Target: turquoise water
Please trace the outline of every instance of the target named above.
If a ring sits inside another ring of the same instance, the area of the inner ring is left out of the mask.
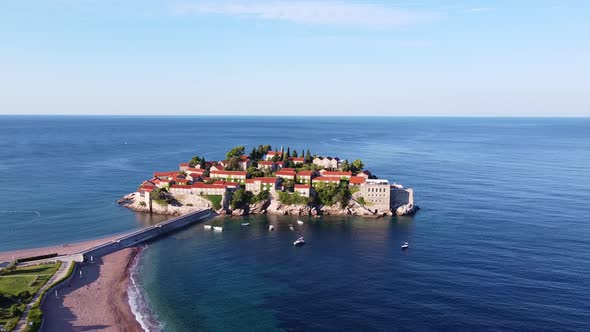
[[[289,145],[298,150],[310,148],[314,153],[362,159],[375,174],[414,188],[421,211],[413,218],[327,218],[308,220],[293,233],[287,227],[294,220],[284,217],[250,217],[251,227],[240,227],[240,219],[219,219],[212,222],[226,225],[223,233],[213,233],[196,226],[149,245],[138,264],[136,278],[152,316],[166,331],[223,330],[526,330],[587,331],[590,318],[589,291],[590,224],[586,221],[590,207],[590,119],[380,118],[232,118],[208,117],[184,118],[0,117],[0,169],[6,175],[0,201],[2,211],[39,211],[2,214],[0,250],[58,243],[107,235],[155,222],[113,204],[117,198],[132,190],[154,170],[172,169],[195,153],[204,154],[210,160],[223,158],[222,152],[237,144]],[[309,243],[301,248],[293,248],[292,241],[302,234]],[[404,253],[398,249],[402,242],[409,241],[412,249]],[[276,232],[267,232],[269,222],[278,226]]]

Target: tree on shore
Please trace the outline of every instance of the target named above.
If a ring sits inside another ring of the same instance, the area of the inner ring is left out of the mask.
[[[196,167],[194,166],[200,165],[201,168],[205,168],[205,159],[204,157],[202,158],[198,156],[195,155],[191,160],[189,163],[189,165],[192,167]]]
[[[245,154],[245,147],[243,146],[236,146],[230,150],[226,155],[226,159],[228,160],[232,157],[239,157]]]
[[[308,148],[305,156],[305,162],[307,163],[311,163],[313,161],[311,157],[310,151]]]
[[[298,156],[297,150],[295,148],[292,155],[294,158],[297,158]]]

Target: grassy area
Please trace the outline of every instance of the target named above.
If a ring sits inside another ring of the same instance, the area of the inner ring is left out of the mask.
[[[213,209],[216,210],[220,209],[222,206],[222,199],[223,199],[222,195],[202,195],[202,197],[209,200],[212,204]]]
[[[52,263],[39,265],[23,267],[18,267],[11,271],[4,271],[0,276],[0,323],[1,327],[7,330],[11,330],[16,324],[25,308],[25,305],[31,301],[33,297],[39,290],[51,277],[59,268],[60,263]]]

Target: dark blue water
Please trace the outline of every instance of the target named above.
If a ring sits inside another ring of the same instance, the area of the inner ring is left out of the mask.
[[[222,330],[588,330],[590,318],[590,224],[587,220],[590,210],[590,119],[360,118],[86,118],[0,117],[0,170],[3,174],[0,208],[5,211],[39,211],[40,216],[29,212],[1,214],[0,232],[4,235],[0,250],[97,237],[138,227],[153,221],[114,205],[114,200],[133,189],[154,170],[172,169],[195,153],[217,160],[230,146],[268,143],[348,158],[361,158],[375,174],[414,188],[422,210],[413,218],[389,218],[374,220],[355,218],[321,218],[289,231],[293,218],[250,217],[250,228],[239,227],[240,219],[219,219],[211,222],[227,226],[223,233],[212,233],[197,226],[152,244],[140,259],[138,278],[151,309],[167,331]],[[309,245],[296,249],[291,244],[297,236],[304,235]],[[403,240],[411,243],[407,253],[398,249]],[[277,225],[277,232],[266,232],[268,222]]]

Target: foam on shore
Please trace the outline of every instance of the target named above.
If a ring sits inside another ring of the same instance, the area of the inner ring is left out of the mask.
[[[163,324],[158,321],[156,316],[150,308],[143,292],[142,291],[141,286],[138,280],[138,274],[141,257],[143,250],[136,255],[133,263],[130,267],[129,274],[130,282],[128,288],[128,299],[131,310],[137,322],[139,323],[143,330],[147,332],[160,331],[164,330]]]

